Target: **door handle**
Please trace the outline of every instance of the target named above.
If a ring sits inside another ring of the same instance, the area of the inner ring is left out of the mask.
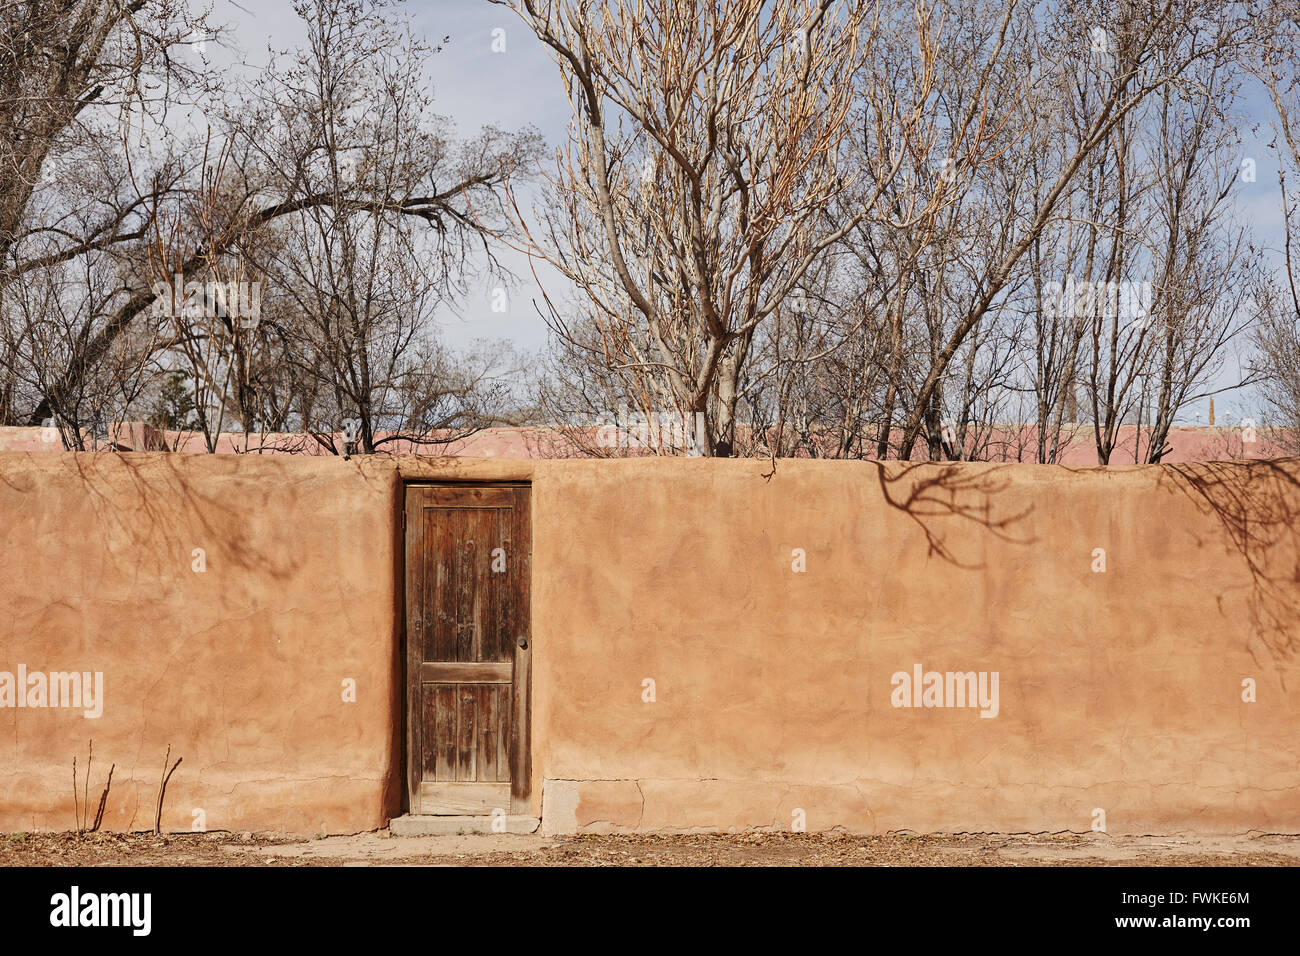
[[[528,641],[526,637],[521,636],[517,638],[517,644],[520,649],[526,650],[529,646]]]

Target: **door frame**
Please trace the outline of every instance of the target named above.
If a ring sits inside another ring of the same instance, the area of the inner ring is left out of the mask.
[[[422,781],[421,754],[416,753],[411,694],[411,670],[424,662],[415,660],[408,618],[410,606],[409,554],[407,533],[408,493],[412,488],[506,488],[527,490],[528,544],[528,595],[525,632],[526,648],[516,646],[512,679],[512,734],[521,753],[511,752],[511,797],[507,813],[526,815],[531,813],[532,727],[531,663],[533,642],[532,627],[532,567],[533,509],[532,482],[528,480],[458,480],[412,479],[401,482],[398,564],[398,595],[400,607],[400,635],[401,681],[397,702],[401,718],[401,805],[404,812],[418,814],[419,787]]]

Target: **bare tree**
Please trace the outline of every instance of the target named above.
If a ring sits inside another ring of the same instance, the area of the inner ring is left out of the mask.
[[[95,258],[94,270],[116,271],[104,258],[122,256],[145,235],[151,199],[175,186],[178,166],[164,148],[159,156],[127,144],[132,133],[163,121],[169,106],[195,102],[204,95],[211,78],[206,64],[189,49],[198,39],[219,39],[221,32],[177,0],[30,0],[0,5],[0,309],[11,322],[21,311],[5,307],[17,283],[58,281],[51,272],[64,263]],[[79,404],[100,362],[116,362],[120,307],[131,295],[118,283],[111,300],[97,301],[95,311],[82,315],[76,334],[57,355],[66,363],[61,370],[27,368],[22,353],[0,351],[0,421],[40,424]],[[38,395],[13,389],[19,379],[42,381]],[[10,344],[28,340],[23,329],[11,329],[5,338]],[[142,177],[131,174],[137,162],[151,167]],[[135,181],[147,182],[142,194]]]
[[[1175,415],[1190,404],[1216,392],[1252,384],[1255,377],[1248,374],[1233,382],[1221,383],[1229,348],[1258,318],[1249,295],[1264,262],[1250,246],[1245,228],[1233,221],[1229,196],[1239,180],[1238,151],[1234,125],[1221,104],[1235,101],[1227,62],[1209,62],[1188,73],[1200,80],[1199,89],[1189,83],[1180,95],[1167,86],[1159,99],[1158,146],[1154,153],[1158,213],[1153,227],[1163,243],[1157,249],[1158,294],[1153,315],[1156,333],[1149,387],[1152,409],[1149,431],[1136,443],[1135,456],[1158,463],[1168,451],[1167,438]]]
[[[519,0],[510,4],[554,55],[574,110],[569,142],[558,158],[547,207],[534,225],[520,210],[518,219],[530,238],[528,252],[545,258],[579,291],[581,319],[568,319],[554,301],[547,302],[550,327],[580,360],[595,364],[628,400],[690,419],[704,414],[707,455],[734,454],[741,385],[760,327],[790,305],[791,295],[821,256],[866,218],[890,215],[880,201],[920,123],[929,75],[918,74],[910,100],[869,131],[873,180],[860,193],[860,204],[841,221],[829,222],[824,210],[854,187],[863,173],[843,161],[853,128],[854,78],[875,41],[877,10],[865,0],[711,0],[617,0],[599,7],[574,0]],[[921,15],[912,22],[921,50],[931,49],[930,23]],[[926,215],[932,198],[924,195],[909,219]]]
[[[0,165],[23,180],[0,211],[5,257],[0,264],[0,312],[16,323],[19,312],[5,308],[5,290],[35,272],[99,252],[116,256],[118,283],[64,349],[47,353],[63,365],[33,374],[18,352],[0,353],[0,399],[6,420],[38,424],[70,408],[128,342],[151,340],[161,383],[184,367],[201,393],[193,408],[211,450],[227,421],[247,431],[286,424],[298,399],[298,414],[322,395],[318,379],[329,355],[367,363],[347,322],[371,322],[354,294],[370,275],[370,304],[407,324],[388,368],[350,379],[339,364],[325,380],[336,386],[332,403],[367,421],[362,448],[373,450],[375,434],[399,417],[413,429],[446,424],[461,410],[481,411],[486,376],[459,359],[431,354],[429,309],[464,281],[473,249],[485,250],[493,196],[503,180],[535,157],[537,137],[488,132],[465,144],[441,132],[415,79],[421,45],[399,35],[401,21],[382,0],[299,0],[294,9],[311,27],[312,50],[252,84],[262,108],[232,88],[207,98],[209,74],[189,47],[217,33],[173,0],[92,3],[52,2],[5,5],[0,63],[7,115]],[[305,237],[314,228],[315,240],[330,237],[332,311],[346,303],[345,318],[327,326],[324,354],[306,355],[304,326],[282,321],[285,303],[302,283],[268,297],[270,323],[247,328],[218,300],[209,308],[157,312],[159,283],[190,282],[219,290],[288,275],[293,252],[322,252]],[[181,103],[192,103],[215,124],[209,145],[181,140],[158,117],[134,139],[136,125]],[[90,156],[97,175],[64,181],[62,194],[36,175],[53,152],[63,161]],[[126,134],[103,119],[114,107],[127,119]],[[14,328],[0,342],[30,342],[29,330]],[[367,395],[387,389],[380,412]],[[285,372],[296,368],[300,382],[291,385]],[[433,389],[439,368],[450,378]],[[291,343],[300,362],[284,360]],[[379,268],[368,270],[366,248]]]
[[[953,325],[920,384],[903,425],[899,453],[907,458],[930,413],[933,397],[963,341],[1014,282],[1023,259],[1058,213],[1059,205],[1094,152],[1102,148],[1118,149],[1117,134],[1150,95],[1175,82],[1193,65],[1233,50],[1250,37],[1251,24],[1243,12],[1204,2],[1129,2],[1117,4],[1075,3],[1043,7],[1034,12],[1034,23],[1042,25],[1042,34],[1056,39],[1053,47],[1044,50],[1050,70],[1057,70],[1063,58],[1098,62],[1100,94],[1082,117],[1081,131],[1073,148],[1064,154],[1049,187],[1031,204],[1021,208],[994,245],[998,252],[985,260],[976,281],[978,292],[963,317]],[[1025,57],[1017,51],[1010,62],[1001,61],[1001,69],[1026,70]],[[994,46],[989,67],[998,66],[1002,48]],[[1010,24],[1016,3],[1008,2],[1003,21]],[[1025,96],[1048,95],[1049,87],[1023,91]]]
[[[1251,333],[1256,350],[1254,369],[1261,377],[1262,402],[1274,428],[1274,440],[1282,447],[1300,455],[1300,251],[1296,247],[1300,239],[1300,214],[1297,210],[1294,185],[1288,190],[1288,180],[1300,180],[1300,52],[1300,2],[1285,0],[1276,5],[1252,66],[1255,74],[1262,80],[1273,107],[1274,148],[1279,161],[1279,193],[1282,207],[1284,231],[1281,268],[1276,273],[1262,276],[1255,286],[1254,301],[1260,319]]]
[[[309,29],[308,48],[266,78],[272,92],[250,118],[240,119],[234,135],[271,187],[322,199],[300,203],[282,219],[281,240],[263,259],[254,248],[243,248],[292,312],[283,325],[292,377],[298,384],[297,421],[331,451],[371,453],[397,443],[442,444],[492,421],[510,389],[506,378],[514,371],[509,353],[484,347],[453,357],[439,347],[433,313],[437,305],[464,292],[476,249],[497,266],[487,233],[502,226],[497,187],[535,164],[539,142],[532,131],[513,136],[491,128],[463,143],[449,135],[449,121],[432,114],[422,75],[430,48],[389,21],[384,5],[318,0],[296,4]],[[341,445],[333,436],[342,430],[348,434]]]

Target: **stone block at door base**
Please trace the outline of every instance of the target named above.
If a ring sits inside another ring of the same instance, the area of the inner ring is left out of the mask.
[[[640,829],[644,811],[644,802],[637,780],[545,780],[543,784],[542,831],[549,834],[586,832],[603,833]]]

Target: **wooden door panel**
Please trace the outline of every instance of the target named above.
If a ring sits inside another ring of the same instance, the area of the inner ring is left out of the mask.
[[[517,486],[409,486],[406,501],[406,589],[408,798],[413,812],[444,813],[481,812],[483,799],[499,801],[486,809],[527,809],[529,761],[528,716],[530,661],[528,608],[531,564],[529,489]]]
[[[426,561],[432,562],[431,574],[427,572],[422,597],[425,607],[434,610],[433,634],[425,640],[425,661],[510,662],[521,615],[516,605],[520,590],[510,578],[510,555],[514,549],[512,516],[509,510],[493,508],[455,509],[444,506],[424,510]],[[505,572],[492,573],[494,555],[499,547],[504,553]]]

